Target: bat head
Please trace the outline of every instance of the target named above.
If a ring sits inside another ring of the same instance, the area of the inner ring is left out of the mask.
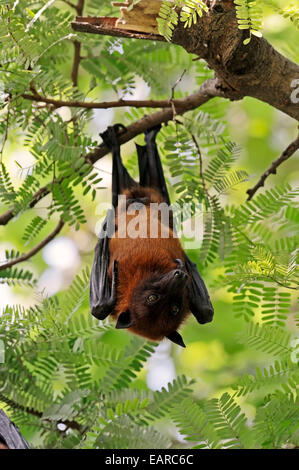
[[[172,341],[184,347],[185,346],[181,337],[177,331],[176,331],[188,314],[189,310],[188,293],[187,284],[189,277],[182,269],[178,268],[163,274],[154,273],[150,274],[138,284],[132,294],[130,304],[128,308],[118,316],[116,328],[128,328],[135,333],[153,340],[160,340],[167,336]]]

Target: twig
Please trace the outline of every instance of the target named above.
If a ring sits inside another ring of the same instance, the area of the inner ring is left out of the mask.
[[[48,184],[38,190],[33,196],[31,201],[29,204],[29,208],[33,208],[42,198],[49,194]],[[0,225],[5,225],[14,217],[14,213],[12,210],[8,210],[8,211],[1,215],[0,216]]]
[[[209,200],[210,196],[207,189],[206,184],[203,173],[203,164],[201,151],[195,136],[192,133],[192,139],[196,147],[198,153],[199,159],[199,166],[200,176],[202,183],[203,189]]]
[[[40,17],[46,9],[50,7],[52,3],[54,3],[55,0],[48,0],[48,2],[41,8],[38,11],[31,20],[28,24],[25,30],[26,34],[32,26]]]
[[[42,96],[37,93],[33,95],[33,94],[24,93],[22,96],[25,99],[33,101],[40,102],[53,105],[56,109],[64,106],[69,107],[77,107],[91,109],[106,109],[120,107],[134,107],[138,108],[142,107],[155,108],[169,108],[172,104],[175,106],[179,105],[180,101],[178,100],[125,100],[121,99],[113,101],[101,102],[68,101],[58,100],[53,99]]]
[[[71,75],[72,81],[74,86],[77,86],[78,80],[78,74],[80,62],[80,58],[81,44],[79,41],[75,40],[74,43],[74,58],[72,71]]]
[[[186,69],[184,69],[184,70],[180,76],[176,81],[172,87],[171,92],[171,97],[170,101],[173,112],[173,118],[175,118],[176,114],[177,114],[174,99],[174,94],[176,86],[180,83],[182,79],[186,72]]]
[[[71,2],[67,0],[60,0],[65,3],[76,10],[77,10],[77,6]]]
[[[73,86],[77,86],[78,82],[78,76],[79,68],[81,57],[81,42],[80,42],[76,40],[74,42],[74,57],[72,70],[71,74],[71,78],[73,83]],[[84,0],[78,0],[78,3],[76,7],[77,15],[82,17],[84,5]]]
[[[78,0],[78,3],[76,7],[77,12],[78,16],[82,16],[83,15],[84,3],[85,0]]]
[[[264,186],[264,183],[267,177],[271,174],[276,174],[276,171],[278,167],[279,166],[285,161],[289,158],[298,150],[299,146],[299,134],[298,136],[284,151],[281,156],[274,161],[273,161],[271,165],[262,175],[259,180],[253,188],[247,190],[248,197],[247,200],[251,200],[254,195],[258,190],[260,188]]]
[[[4,264],[0,265],[0,271],[11,267],[17,264],[27,260],[31,258],[51,241],[55,238],[56,235],[60,232],[64,225],[64,222],[60,219],[58,224],[54,230],[43,240],[37,245],[27,253]]]

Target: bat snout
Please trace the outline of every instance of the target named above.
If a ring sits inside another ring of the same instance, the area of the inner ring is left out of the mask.
[[[162,282],[162,283],[167,291],[169,290],[171,291],[175,290],[181,292],[181,291],[185,286],[188,280],[188,275],[183,271],[179,269],[174,269],[163,275]]]
[[[179,269],[176,269],[170,273],[171,275],[171,284],[173,284],[173,287],[184,287],[188,280],[188,275],[183,271]]]
[[[201,324],[212,322],[214,314],[214,309],[209,306],[201,306],[200,311],[200,317],[197,321]]]
[[[183,271],[179,269],[178,269],[174,271],[174,277],[178,279],[188,280],[186,279],[188,279],[188,275]]]

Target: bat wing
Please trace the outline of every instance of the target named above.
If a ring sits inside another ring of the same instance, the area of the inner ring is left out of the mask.
[[[192,313],[195,317],[199,323],[203,324],[212,321],[214,313],[214,310],[205,284],[198,271],[196,264],[189,259],[187,255],[185,255],[185,264],[187,271],[190,276],[191,280],[189,286],[189,293],[190,309]]]
[[[110,287],[109,274],[109,265],[110,261],[109,246],[109,239],[113,236],[115,229],[115,214],[113,209],[107,212],[107,215],[103,223],[99,239],[95,249],[94,259],[90,281],[90,306],[92,315],[101,320],[105,319],[114,309],[116,302],[117,262],[114,260],[112,271],[112,279]],[[113,166],[112,171],[112,205],[115,210],[118,203],[118,197],[124,190],[136,185],[136,183],[131,177],[122,163],[120,152],[120,146],[118,138],[122,130],[125,129],[123,125],[117,124],[113,126],[109,126],[105,132],[101,134],[104,143],[111,149],[112,153]]]
[[[93,264],[90,281],[90,306],[92,315],[101,320],[105,319],[113,310],[116,300],[117,265],[115,260],[114,263],[112,273],[112,282],[110,287],[108,272],[110,259],[109,252],[109,240],[110,230],[114,230],[114,215],[113,210],[109,210],[103,224],[99,239],[95,249],[94,261]]]

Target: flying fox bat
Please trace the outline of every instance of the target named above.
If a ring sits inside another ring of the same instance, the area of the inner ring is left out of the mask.
[[[101,320],[111,314],[116,321],[116,328],[125,328],[131,332],[158,342],[165,337],[185,348],[184,342],[177,330],[191,312],[200,324],[212,321],[214,311],[205,284],[198,271],[195,263],[191,261],[183,250],[179,240],[175,233],[169,197],[161,163],[156,144],[156,137],[161,125],[145,132],[145,146],[136,145],[139,169],[139,185],[134,181],[122,163],[118,138],[125,128],[119,123],[105,131],[101,136],[105,144],[111,149],[113,158],[112,181],[112,203],[114,210],[118,209],[117,216],[113,216],[113,209],[108,212],[96,247],[90,282],[90,305],[92,315]],[[119,234],[132,223],[132,206],[134,211],[139,210],[139,225],[143,227],[143,236],[130,237],[126,230],[124,235]],[[167,225],[168,237],[162,236],[166,225],[158,212],[150,213],[153,203],[159,204],[163,203],[171,211]],[[158,237],[151,237],[149,220],[152,216],[158,227]],[[119,195],[122,195],[122,202],[118,203]]]

